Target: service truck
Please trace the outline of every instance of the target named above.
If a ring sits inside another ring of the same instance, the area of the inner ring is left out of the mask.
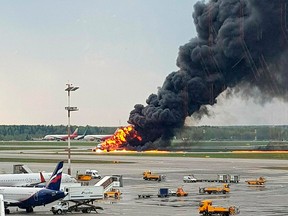
[[[199,210],[199,214],[201,214],[207,216],[217,215],[226,216],[234,215],[239,213],[240,212],[238,208],[234,206],[227,207],[217,206],[212,206],[212,201],[210,200],[204,200],[200,202],[198,210]]]
[[[250,185],[260,185],[260,186],[265,184],[266,180],[264,177],[259,177],[258,179],[252,180],[247,180],[246,182]]]
[[[150,170],[146,170],[148,171],[144,171],[143,174],[143,179],[146,180],[153,180],[160,181],[165,180],[165,175],[153,174],[152,173]]]
[[[92,204],[93,201],[103,199],[104,194],[103,187],[104,186],[68,186],[70,187],[65,187],[64,190],[67,194],[62,200],[62,201],[57,204],[52,206],[51,211],[55,214],[60,214],[68,212],[74,212],[72,211],[78,212],[82,211],[83,213],[87,213],[92,211],[96,211],[96,213],[98,209],[102,209],[102,207],[96,206]]]
[[[98,213],[97,209],[98,210],[103,210],[103,208],[98,206],[94,206],[93,204],[88,203],[82,204],[84,203],[79,203],[71,205],[70,202],[66,201],[62,201],[57,204],[52,206],[51,210],[53,214],[61,214],[71,212],[77,212],[88,213],[93,212]]]
[[[162,197],[176,196],[176,192],[171,190],[172,189],[166,188],[160,188],[158,191],[158,192],[157,196],[160,197],[161,197],[164,198]]]
[[[199,192],[200,194],[209,193],[207,194],[216,193],[221,193],[225,194],[230,192],[229,184],[224,184],[223,187],[207,187],[199,188]]]

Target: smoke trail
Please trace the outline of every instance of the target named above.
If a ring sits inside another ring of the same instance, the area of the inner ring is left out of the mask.
[[[264,100],[276,97],[278,98],[287,99],[288,78],[286,70],[288,65],[287,56],[288,35],[287,26],[287,6],[288,0],[210,0],[209,2],[199,1],[194,6],[193,17],[197,32],[197,37],[191,39],[190,42],[180,47],[177,62],[179,70],[168,75],[163,85],[156,94],[151,94],[146,101],[147,105],[136,104],[131,112],[128,122],[134,125],[136,129],[143,139],[141,143],[130,143],[131,146],[144,146],[159,139],[165,143],[174,136],[174,130],[180,128],[184,125],[185,118],[202,109],[206,105],[212,105],[216,103],[217,96],[222,92],[228,89],[240,89],[248,95],[253,96],[261,96]]]

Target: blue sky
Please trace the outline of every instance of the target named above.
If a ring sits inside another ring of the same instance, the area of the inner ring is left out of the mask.
[[[157,1],[123,0],[58,0],[50,1],[28,0],[24,1],[18,0],[2,0],[0,10],[0,57],[1,88],[0,95],[1,104],[0,119],[1,124],[31,124],[52,125],[67,124],[67,113],[64,108],[67,104],[67,94],[64,90],[68,82],[81,88],[71,94],[71,105],[79,108],[78,112],[72,113],[71,124],[79,125],[112,126],[126,125],[130,112],[137,103],[145,104],[146,98],[152,93],[157,93],[157,87],[162,85],[166,76],[173,71],[177,71],[176,62],[179,46],[183,45],[196,35],[195,29],[192,18],[193,6],[197,0],[161,0]],[[196,122],[189,119],[189,124],[225,125],[248,124],[285,124],[288,119],[288,112],[283,109],[286,105],[278,101],[264,106],[256,105],[250,101],[242,101],[237,98],[226,100],[220,98],[220,103],[210,109],[216,114],[209,118],[204,118],[202,122]],[[272,110],[275,115],[267,117],[267,113]],[[258,114],[248,115],[254,108]],[[275,114],[282,111],[282,116]],[[247,106],[252,107],[247,111]]]

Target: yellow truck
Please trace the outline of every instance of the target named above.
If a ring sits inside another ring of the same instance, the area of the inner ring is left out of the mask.
[[[217,193],[221,193],[225,194],[230,192],[229,184],[224,184],[223,187],[209,187],[199,188],[199,193],[202,194],[209,193],[207,194],[215,193],[213,194]]]
[[[76,179],[79,181],[90,181],[92,178],[93,177],[89,174],[78,174],[77,172]]]
[[[119,189],[112,188],[110,191],[106,191],[104,194],[104,198],[110,198],[108,197],[117,198],[115,199],[120,198],[121,193],[122,194]]]
[[[259,177],[258,179],[250,180],[248,180],[246,181],[248,185],[253,185],[258,186],[256,185],[260,186],[265,184],[266,180],[264,177]]]
[[[146,180],[151,180],[160,181],[164,180],[165,176],[163,175],[155,174],[151,174],[153,173],[149,170],[145,171],[143,173],[143,179]]]
[[[204,200],[200,202],[198,210],[199,210],[199,214],[201,214],[204,216],[218,215],[225,216],[235,215],[239,213],[240,212],[238,208],[234,206],[227,207],[217,206],[212,206],[212,201],[210,200]]]

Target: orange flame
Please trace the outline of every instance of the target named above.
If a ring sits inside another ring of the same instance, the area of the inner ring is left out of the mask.
[[[142,140],[141,136],[139,136],[133,125],[131,125],[124,127],[120,127],[114,134],[113,136],[107,139],[102,143],[101,144],[101,149],[104,150],[111,151],[119,149],[123,147],[123,144],[127,143],[129,140],[133,140],[136,139],[140,141]]]

